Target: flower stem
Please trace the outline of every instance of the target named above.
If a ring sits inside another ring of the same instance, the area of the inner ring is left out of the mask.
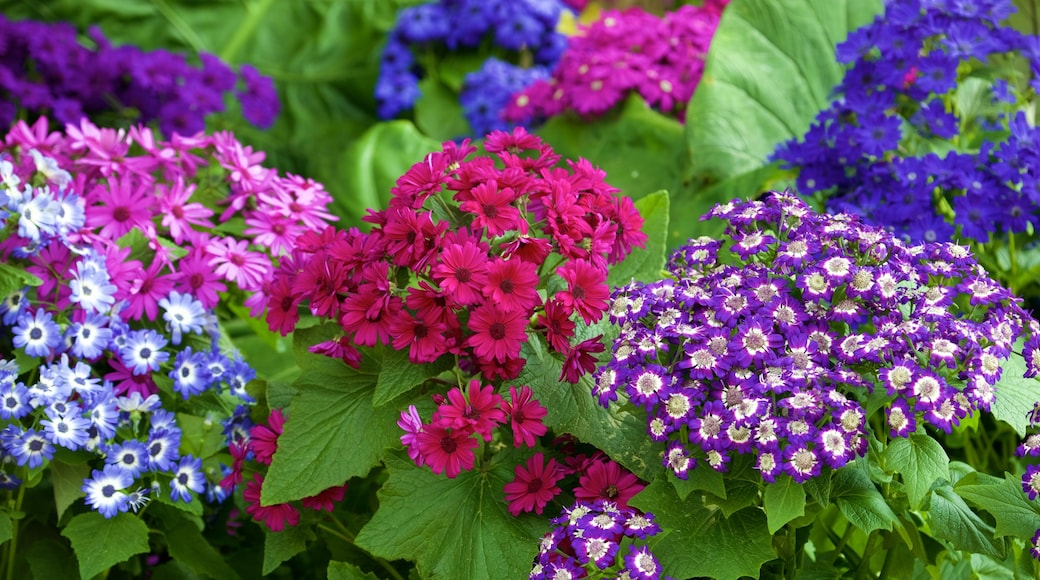
[[[352,545],[359,549],[364,550],[355,544],[355,535],[336,518],[330,516],[326,519],[335,526],[335,529],[319,522],[317,527],[347,543]],[[373,555],[365,551],[371,559],[381,567],[395,580],[404,580],[400,573],[384,559]]]
[[[6,580],[14,580],[14,562],[17,555],[17,545],[19,525],[22,518],[12,519],[11,526],[11,538],[7,546],[7,557]],[[24,483],[19,488],[14,508],[14,512],[20,512],[24,497],[25,487]],[[28,478],[23,478],[23,481]]]

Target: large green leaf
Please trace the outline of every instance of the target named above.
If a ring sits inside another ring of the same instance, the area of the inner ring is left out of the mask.
[[[540,335],[528,333],[528,342],[521,348],[521,356],[526,359],[526,364],[516,382],[530,386],[536,398],[548,411],[543,423],[559,434],[568,433],[602,450],[614,460],[644,480],[654,479],[654,474],[662,470],[660,459],[663,448],[649,439],[642,411],[634,414],[615,404],[609,410],[599,406],[591,394],[592,382],[589,375],[583,376],[576,385],[561,381],[562,360],[550,354],[544,340]]]
[[[38,286],[43,282],[40,278],[22,269],[4,263],[0,263],[0,297],[6,297],[27,286]]]
[[[869,22],[882,8],[882,0],[733,0],[724,13],[713,39],[702,80],[689,104],[686,131],[694,176],[720,180],[760,167],[779,143],[803,135],[819,111],[829,105],[833,89],[842,79],[845,70],[836,62],[834,48],[853,30]]]
[[[1040,382],[1034,378],[1027,378],[1023,376],[1026,370],[1025,360],[1020,353],[1012,352],[1010,358],[1002,364],[1002,373],[1000,381],[995,385],[996,393],[996,398],[991,406],[993,415],[1013,427],[1020,437],[1024,437],[1029,426],[1029,415],[1035,404],[1040,398]]]
[[[262,501],[265,505],[282,503],[314,495],[330,487],[341,485],[352,477],[365,475],[378,462],[385,449],[399,444],[400,431],[396,424],[400,409],[390,405],[374,408],[373,397],[381,369],[380,361],[367,356],[359,369],[350,368],[339,360],[306,352],[306,346],[319,343],[329,338],[329,327],[314,327],[295,331],[299,367],[304,369],[294,385],[298,390],[291,403],[283,432],[263,486]]]
[[[348,562],[334,561],[330,561],[327,572],[328,580],[378,580],[377,576],[370,572],[364,572],[354,565]]]
[[[951,486],[942,486],[933,490],[928,511],[931,533],[934,537],[950,541],[956,548],[974,553],[982,553],[1001,559],[1005,558],[1007,546],[1004,539],[996,539],[993,527],[988,524],[975,514]]]
[[[658,191],[635,202],[636,207],[644,220],[643,231],[648,237],[644,248],[634,248],[631,254],[623,261],[610,268],[607,282],[612,287],[627,284],[633,280],[645,282],[649,282],[660,279],[666,260],[665,250],[669,219],[669,198],[666,191]]]
[[[657,521],[665,531],[650,539],[650,546],[668,576],[679,578],[707,576],[722,580],[739,578],[745,576],[758,577],[761,565],[776,557],[765,514],[758,507],[747,507],[725,518],[720,511],[706,507],[698,494],[692,494],[684,500],[680,500],[673,487],[664,477],[658,477],[628,503],[646,512],[653,513]]]
[[[833,472],[830,489],[830,500],[836,502],[840,511],[852,524],[867,533],[880,529],[891,531],[898,522],[897,517],[869,477],[859,462],[847,465]]]
[[[114,565],[127,560],[134,555],[149,552],[148,526],[134,514],[120,513],[108,520],[98,512],[90,511],[75,516],[62,531],[62,535],[69,539],[78,561],[81,578],[91,578]]]
[[[886,469],[900,473],[912,509],[919,509],[923,501],[935,482],[950,479],[949,458],[942,446],[932,437],[922,434],[912,434],[908,438],[896,440],[889,444],[883,453],[882,460]]]
[[[230,567],[220,552],[203,537],[199,526],[191,515],[175,507],[157,502],[149,507],[151,513],[159,516],[163,523],[164,536],[170,556],[197,574],[207,576],[216,580],[227,580],[240,578],[235,570]]]
[[[423,79],[419,84],[422,95],[416,103],[414,109],[415,125],[425,134],[431,138],[440,141],[447,141],[471,135],[472,130],[464,116],[458,94],[438,79],[432,76]]]
[[[973,473],[964,477],[954,488],[955,492],[977,508],[992,513],[995,523],[994,534],[998,536],[1014,536],[1024,539],[1029,539],[1040,525],[1040,502],[1029,501],[1023,492],[1020,479],[1007,473],[1003,479]]]
[[[621,105],[602,117],[591,121],[584,120],[574,115],[555,116],[535,132],[565,159],[584,158],[607,172],[607,183],[620,189],[623,194],[636,200],[654,191],[665,190],[675,196],[684,189],[683,182],[685,162],[683,128],[678,122],[653,110],[638,96],[632,95]]]
[[[262,571],[264,575],[270,574],[282,563],[307,549],[308,540],[314,535],[309,528],[301,526],[289,527],[280,532],[265,532],[264,554]]]
[[[538,548],[538,540],[549,528],[546,519],[532,515],[514,517],[508,511],[503,492],[504,485],[513,479],[512,465],[502,462],[485,468],[465,471],[453,479],[433,474],[430,469],[417,467],[404,453],[392,453],[385,460],[390,477],[378,494],[380,507],[358,535],[355,544],[375,555],[389,560],[400,559],[414,560],[422,578],[526,578]]]
[[[427,364],[413,364],[409,362],[408,351],[398,351],[385,347],[378,350],[382,356],[380,369],[373,397],[373,404],[377,407],[382,406],[419,385],[428,378],[433,377],[450,368],[452,363],[450,356],[441,357],[437,361]]]
[[[440,143],[420,133],[410,121],[400,120],[374,125],[341,155],[336,183],[342,188],[342,194],[335,199],[334,206],[337,213],[353,223],[359,223],[367,209],[378,209],[387,207],[391,190],[397,179],[414,164],[420,162],[429,153],[440,149]]]
[[[89,478],[91,474],[91,467],[86,464],[68,464],[58,461],[51,461],[50,466],[51,477],[58,519],[60,520],[66,509],[78,499],[86,496],[82,490],[84,479]]]
[[[805,514],[806,494],[804,488],[789,476],[783,474],[775,483],[767,485],[763,497],[763,507],[767,517],[768,529],[771,534],[775,534],[779,529],[789,522]]]

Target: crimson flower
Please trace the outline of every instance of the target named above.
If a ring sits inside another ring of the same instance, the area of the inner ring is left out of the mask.
[[[473,467],[475,459],[473,450],[479,446],[479,442],[470,436],[472,431],[464,429],[457,429],[449,430],[437,425],[423,425],[423,430],[416,434],[416,442],[425,463],[429,465],[435,474],[445,472],[448,478],[455,478],[463,470],[467,470]]]
[[[502,311],[517,311],[528,312],[539,304],[540,300],[537,291],[539,278],[535,264],[519,260],[496,260],[488,265],[487,276],[487,284],[483,289],[484,295],[498,306]]]
[[[433,269],[432,274],[435,280],[445,292],[456,304],[463,305],[479,304],[484,300],[480,292],[487,282],[487,254],[474,243],[468,243],[457,245],[450,245],[444,248],[440,256],[440,261]]]
[[[536,453],[528,460],[526,468],[516,465],[514,480],[504,486],[505,497],[509,504],[508,509],[512,515],[517,516],[522,512],[529,512],[534,511],[538,514],[542,513],[545,505],[562,491],[556,484],[564,475],[554,458],[549,460],[545,465],[543,453]]]
[[[296,508],[287,503],[264,506],[259,504],[264,476],[258,472],[251,481],[247,484],[246,489],[242,494],[247,504],[246,510],[257,522],[263,522],[271,531],[278,532],[284,530],[286,525],[295,526],[299,523],[300,515]]]
[[[535,399],[529,386],[524,385],[518,389],[514,386],[510,387],[510,401],[502,403],[502,408],[510,416],[515,448],[525,444],[530,447],[535,447],[537,437],[545,434],[547,430],[546,426],[542,423],[542,418],[546,416],[548,410]]]
[[[622,509],[627,508],[627,501],[639,492],[645,487],[635,475],[625,470],[615,462],[607,460],[599,460],[591,463],[584,474],[579,479],[579,486],[574,492],[577,500],[592,502],[602,499],[614,502]]]
[[[301,501],[305,507],[318,511],[327,511],[331,513],[334,509],[335,503],[342,500],[348,486],[345,482],[343,485],[331,487],[320,492],[316,495],[303,498]]]
[[[572,260],[560,269],[559,274],[568,282],[568,290],[556,295],[562,304],[579,312],[586,324],[592,324],[600,319],[607,306],[609,295],[609,289],[606,280],[606,272],[585,260]]]
[[[469,321],[469,329],[475,333],[466,339],[466,344],[472,347],[477,357],[487,360],[493,359],[502,363],[518,357],[522,344],[526,339],[526,330],[527,321],[523,312],[504,312],[493,304],[484,304],[473,311]]]
[[[605,345],[600,341],[602,334],[580,343],[568,351],[561,371],[560,380],[565,380],[576,385],[582,375],[593,372],[596,368],[597,359],[593,354],[605,351]]]
[[[513,189],[508,187],[500,189],[497,180],[489,179],[484,183],[479,185],[470,190],[470,198],[460,204],[460,209],[475,214],[476,217],[472,226],[477,229],[486,228],[489,237],[499,236],[508,231],[519,230],[523,233],[527,232],[527,223],[522,219],[519,211],[511,204],[518,197]]]
[[[274,454],[277,450],[277,440],[283,431],[284,417],[281,409],[273,409],[268,418],[268,426],[262,425],[255,425],[250,430],[250,444],[257,461],[266,465],[270,465]]]
[[[490,385],[482,387],[479,380],[474,379],[468,384],[465,398],[459,388],[453,388],[447,394],[448,404],[440,405],[434,417],[434,421],[441,426],[455,430],[469,429],[482,436],[486,441],[491,442],[492,432],[496,425],[505,421],[506,414],[500,407],[503,401],[502,397],[494,392],[494,387]]]

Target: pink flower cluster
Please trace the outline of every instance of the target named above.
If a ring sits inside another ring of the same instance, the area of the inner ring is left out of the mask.
[[[362,358],[358,346],[392,345],[395,350],[407,350],[412,364],[429,363],[445,355],[457,357],[462,371],[483,374],[486,381],[516,379],[525,363],[519,354],[529,329],[544,335],[551,349],[567,356],[563,377],[574,382],[595,365],[590,353],[603,351],[598,338],[573,345],[577,317],[589,325],[599,320],[608,305],[607,266],[625,258],[634,246],[643,246],[642,219],[633,203],[604,182],[605,174],[584,160],[568,163],[568,169],[554,167],[560,158],[536,137],[519,128],[512,133],[493,132],[483,144],[488,154],[471,157],[477,150],[466,141],[460,145],[450,142],[412,167],[396,183],[387,210],[373,211],[364,219],[375,226],[369,233],[331,229],[299,236],[294,252],[284,257],[273,278],[268,306],[269,327],[287,335],[299,321],[299,306],[305,302],[314,316],[335,320],[342,329],[341,337],[310,348],[356,366]]]
[[[116,302],[126,302],[121,314],[124,320],[155,320],[159,313],[159,302],[173,290],[195,296],[207,310],[216,306],[219,294],[231,285],[247,293],[245,303],[257,317],[267,303],[266,285],[274,270],[272,257],[293,251],[295,237],[305,232],[322,230],[333,217],[326,209],[332,198],[317,182],[292,175],[280,176],[277,171],[262,166],[265,155],[239,143],[230,132],[186,136],[174,135],[170,141],[158,140],[150,129],[137,125],[128,131],[100,128],[85,119],[78,125],[67,125],[64,132],[48,132],[45,117],[30,126],[20,121],[7,135],[0,151],[13,155],[16,163],[32,168],[35,158],[19,153],[33,148],[72,173],[69,187],[85,201],[86,227],[70,234],[70,242],[94,248],[103,255],[114,285]],[[35,268],[47,272],[73,260],[67,245],[52,244],[31,258]],[[52,287],[36,290],[62,309],[71,291],[68,284],[53,284],[52,276]],[[134,231],[148,243],[150,260],[140,261],[129,244],[119,240]],[[0,253],[25,252],[12,236]]]
[[[634,90],[653,108],[683,120],[687,101],[691,98],[702,76],[705,58],[723,11],[730,0],[706,0],[703,6],[685,5],[661,18],[635,7],[623,11],[607,10],[594,24],[579,27],[579,33],[571,38],[567,49],[549,79],[538,81],[514,95],[503,112],[504,118],[511,122],[529,125],[571,110],[585,117],[600,115],[614,106]]]

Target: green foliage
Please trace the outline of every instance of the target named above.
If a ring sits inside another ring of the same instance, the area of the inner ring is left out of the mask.
[[[49,464],[57,517],[60,520],[67,509],[78,499],[87,495],[82,491],[83,481],[91,476],[91,467],[85,463],[77,464],[68,464],[55,460]]]
[[[669,220],[669,197],[666,191],[657,191],[636,201],[635,205],[644,220],[643,230],[648,236],[645,248],[634,248],[624,261],[611,267],[608,276],[607,282],[612,288],[635,281],[649,282],[660,278],[666,262],[666,238]]]
[[[1023,539],[1029,539],[1040,525],[1040,502],[1030,501],[1022,490],[1020,479],[1006,473],[1004,479],[973,472],[960,480],[954,487],[954,492],[972,505],[991,514],[995,522],[993,533],[997,536],[1013,536]]]
[[[78,562],[81,578],[91,578],[112,566],[124,561],[137,554],[149,552],[148,527],[141,519],[130,513],[120,513],[108,520],[98,512],[93,511],[80,514],[71,519],[61,534],[70,540]]]
[[[803,135],[818,112],[830,103],[832,90],[842,79],[845,70],[835,61],[834,48],[849,32],[870,21],[882,8],[881,0],[734,0],[724,12],[708,55],[702,80],[689,104],[686,127],[686,135],[693,175],[718,181],[761,167],[778,143]]]
[[[1029,425],[1028,416],[1034,405],[1040,398],[1040,382],[1033,378],[1027,378],[1023,376],[1026,370],[1025,360],[1019,352],[1012,352],[1010,358],[1002,363],[1002,373],[1001,378],[994,387],[997,393],[996,398],[992,405],[992,412],[994,416],[1013,427],[1020,437],[1024,436]]]
[[[38,286],[42,284],[42,280],[36,276],[19,268],[0,262],[0,297],[6,297],[27,286]]]
[[[900,473],[912,509],[918,509],[932,487],[937,481],[950,479],[949,458],[942,446],[932,437],[922,434],[913,434],[906,438],[897,439],[890,443],[883,453],[883,460],[887,469]]]
[[[863,468],[861,460],[833,472],[829,496],[837,505],[842,514],[854,525],[865,532],[876,530],[886,530],[891,531],[898,518]]]
[[[264,537],[264,557],[262,571],[264,575],[270,574],[284,562],[307,549],[308,540],[312,539],[312,534],[308,528],[302,527],[288,527],[280,532],[265,532]]]
[[[388,454],[386,464],[390,477],[378,494],[380,507],[357,537],[356,544],[382,559],[414,559],[421,577],[468,578],[519,578],[528,574],[538,546],[538,540],[548,529],[547,519],[530,515],[515,517],[508,512],[503,493],[503,486],[513,478],[512,463],[502,462],[463,472],[455,480],[434,474],[427,468],[419,468],[403,453]],[[497,453],[496,459],[509,454]]]
[[[753,507],[744,508],[727,517],[719,510],[705,506],[698,495],[692,494],[682,501],[672,486],[662,477],[658,477],[628,503],[644,511],[653,513],[657,522],[667,531],[651,538],[649,544],[667,575],[678,578],[708,576],[722,580],[739,578],[743,576],[757,577],[762,564],[774,558],[776,554],[772,545],[772,535],[769,531],[766,516],[760,509]]]
[[[331,561],[328,567],[327,574],[328,580],[378,580],[378,577],[370,572],[364,572],[349,562]]]
[[[407,350],[398,351],[391,348],[381,348],[377,351],[381,356],[381,364],[372,401],[374,406],[380,407],[388,403],[429,379],[451,368],[452,362],[450,356],[445,356],[432,363],[419,365],[409,363]]]
[[[0,511],[0,545],[1,545],[11,539],[13,534],[13,526],[11,518],[7,512]]]
[[[209,577],[215,580],[236,579],[240,577],[228,564],[223,557],[203,536],[196,519],[186,512],[166,504],[158,503],[149,507],[151,514],[158,515],[169,555],[195,573]]]
[[[469,135],[472,131],[463,114],[458,94],[434,76],[428,76],[420,81],[419,86],[422,95],[416,103],[414,108],[415,124],[424,134],[439,141],[448,141]]]
[[[768,530],[773,535],[787,523],[805,514],[806,494],[804,488],[789,476],[781,475],[774,484],[767,485],[763,496],[763,507],[767,517]]]
[[[949,486],[940,486],[931,492],[929,512],[929,528],[932,536],[950,541],[957,549],[989,555],[1001,559],[1006,556],[1007,547],[1004,540],[995,539],[993,527],[985,522],[971,510],[962,498]]]

